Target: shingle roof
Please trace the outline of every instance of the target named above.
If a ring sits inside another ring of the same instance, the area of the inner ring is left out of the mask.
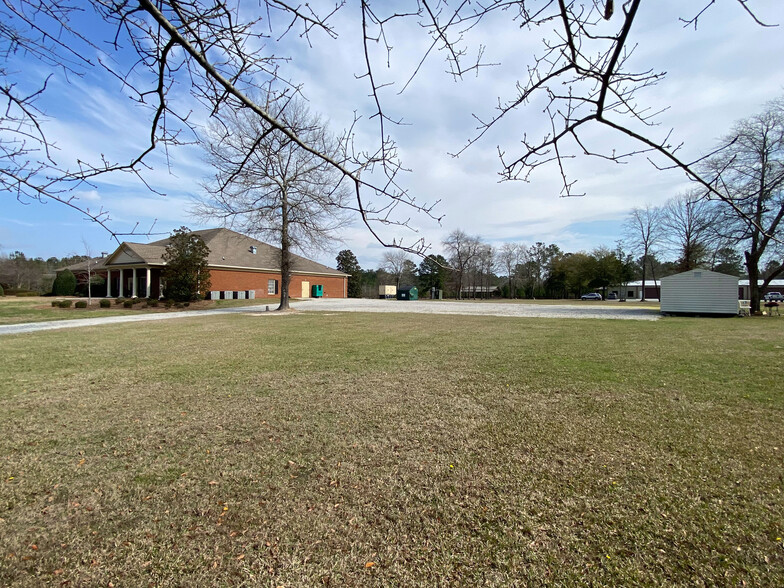
[[[106,257],[98,257],[90,259],[90,271],[96,271],[105,269],[105,261],[108,260],[108,256]],[[58,273],[67,269],[73,271],[88,271],[88,260],[84,261],[69,265],[62,268],[58,268],[56,271]]]
[[[192,231],[200,236],[210,250],[208,261],[209,267],[261,270],[266,270],[276,272],[280,272],[280,249],[247,236],[225,228]],[[163,265],[162,257],[170,237],[147,244],[124,242],[117,251],[123,248],[141,259],[143,263],[154,265]],[[292,253],[292,271],[296,273],[342,276],[348,275],[334,269]],[[126,263],[110,262],[108,266],[128,265]],[[112,254],[108,260],[116,255]]]

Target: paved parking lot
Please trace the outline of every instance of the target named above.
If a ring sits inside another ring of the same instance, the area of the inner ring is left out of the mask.
[[[598,305],[575,302],[568,304],[536,304],[462,301],[407,301],[372,299],[310,299],[292,303],[293,308],[304,311],[316,310],[342,312],[395,312],[437,314],[475,315],[514,317],[620,319],[633,320],[657,320],[661,316],[658,310],[623,305],[617,302]]]

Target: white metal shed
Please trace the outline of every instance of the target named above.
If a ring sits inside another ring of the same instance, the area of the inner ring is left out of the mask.
[[[738,315],[738,277],[707,270],[696,269],[666,277],[661,279],[661,292],[660,307],[662,313],[674,313],[708,315]]]

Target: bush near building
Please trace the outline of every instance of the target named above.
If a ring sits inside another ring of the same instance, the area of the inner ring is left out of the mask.
[[[55,296],[73,296],[75,292],[77,284],[76,278],[72,272],[66,269],[65,271],[59,272],[53,283],[52,290],[52,294]]]

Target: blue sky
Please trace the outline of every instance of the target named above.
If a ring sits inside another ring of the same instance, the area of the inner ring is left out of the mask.
[[[540,31],[521,32],[514,26],[496,19],[489,39],[486,28],[467,34],[468,46],[486,43],[486,61],[502,63],[457,83],[445,74],[441,56],[435,54],[403,94],[398,94],[428,39],[415,30],[397,30],[390,68],[378,71],[392,86],[382,92],[388,112],[410,124],[392,129],[405,165],[411,169],[403,181],[419,201],[441,200],[436,212],[443,217],[441,225],[425,218],[412,217],[412,224],[438,253],[443,237],[458,228],[499,246],[503,241],[556,243],[567,251],[589,250],[600,245],[613,246],[621,235],[620,227],[632,206],[657,205],[689,187],[682,173],[657,171],[643,157],[622,165],[581,157],[569,161],[569,172],[587,196],[561,199],[557,167],[540,168],[529,182],[499,182],[497,147],[514,152],[523,133],[540,133],[548,121],[534,102],[456,159],[449,155],[471,138],[475,123],[471,115],[488,116],[499,98],[510,97],[528,54],[539,49]],[[679,1],[645,2],[633,30],[633,40],[639,44],[632,59],[641,69],[667,70],[666,80],[640,94],[641,102],[655,109],[669,107],[658,119],[660,135],[673,128],[676,142],[684,141],[683,154],[688,160],[708,151],[736,120],[759,112],[767,101],[784,94],[784,70],[778,65],[784,52],[784,11],[779,0],[754,0],[748,4],[765,20],[782,24],[774,29],[757,27],[734,0],[717,3],[702,18],[698,30],[683,27],[677,18],[693,16]],[[60,160],[127,157],[144,144],[148,114],[125,95],[116,80],[94,69],[81,78],[54,73],[40,107],[47,113],[47,133],[56,143]],[[165,197],[152,193],[130,175],[108,176],[79,192],[80,202],[110,211],[113,227],[120,232],[152,230],[166,234],[178,227],[204,228],[188,213],[210,171],[196,146],[184,146],[173,151],[169,162],[157,154],[144,178]],[[315,36],[313,49],[294,38],[287,38],[278,49],[294,57],[285,71],[301,82],[311,109],[327,117],[337,134],[351,122],[355,111],[365,116],[358,128],[358,141],[373,141],[376,125],[366,117],[372,110],[365,81],[354,78],[361,70],[358,40],[349,28],[349,12],[335,20],[341,37],[336,41]],[[0,253],[19,251],[43,257],[110,251],[117,247],[104,230],[59,203],[21,203],[7,194],[0,199]],[[358,224],[343,231],[333,250],[313,256],[332,266],[338,249],[351,248],[365,269],[379,266],[384,249]],[[16,56],[17,82],[32,87],[47,73],[39,63]],[[594,147],[619,144],[616,136],[598,130],[585,135]],[[387,239],[410,236],[394,228],[383,233]],[[202,123],[207,114],[194,109],[194,121]],[[144,236],[127,239],[144,242]]]

